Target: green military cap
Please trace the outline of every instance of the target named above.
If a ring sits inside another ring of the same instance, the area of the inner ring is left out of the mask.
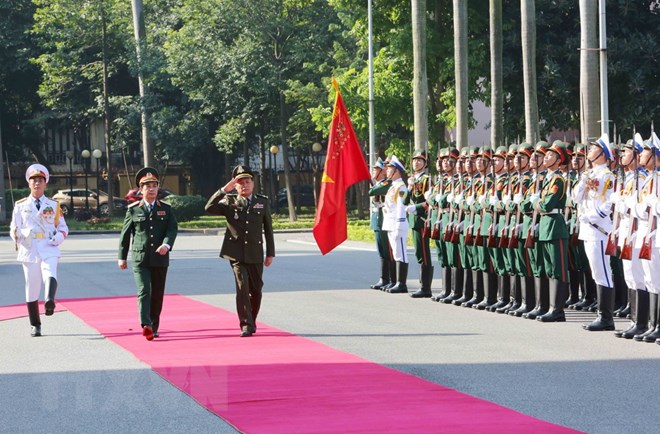
[[[145,167],[136,172],[135,179],[136,185],[141,186],[145,183],[150,182],[154,182],[159,183],[159,177],[158,172],[155,168],[149,167]]]
[[[459,158],[459,151],[458,149],[454,147],[447,148],[447,153],[446,157],[457,159]]]
[[[413,155],[412,160],[417,159],[422,159],[426,162],[428,161],[427,154],[426,150],[419,150]]]
[[[586,156],[586,148],[585,144],[581,143],[576,143],[575,147],[574,148],[574,155],[579,156]]]
[[[492,159],[492,152],[490,148],[486,147],[482,147],[481,150],[480,155],[484,158]]]
[[[232,174],[232,178],[238,179],[247,178],[254,178],[254,174],[250,168],[248,166],[244,165],[238,165],[233,169]]]
[[[537,143],[534,149],[535,152],[538,152],[542,154],[545,154],[550,146],[546,141],[542,141],[542,140],[538,142]]]
[[[385,164],[381,157],[380,156],[376,162],[375,161],[374,168],[384,169]]]
[[[517,147],[517,153],[520,154],[524,155],[528,157],[531,157],[534,151],[534,150],[531,144],[524,142]]]
[[[480,148],[476,146],[472,146],[469,148],[468,155],[466,156],[470,157],[475,158],[473,157],[477,157],[481,154],[479,152]]]
[[[556,153],[559,157],[561,163],[566,163],[569,159],[564,142],[560,140],[555,140],[551,146],[547,149],[547,151],[551,151]]]
[[[507,156],[507,147],[503,146],[498,146],[500,147],[497,147],[494,154],[492,155],[505,159]]]
[[[446,158],[448,155],[447,148],[440,148],[438,151],[437,156],[438,161],[439,159]]]
[[[517,144],[510,144],[508,148],[508,155],[511,156],[515,156],[517,152],[518,146]]]

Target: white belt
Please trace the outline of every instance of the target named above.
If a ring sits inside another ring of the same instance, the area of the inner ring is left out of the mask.
[[[559,214],[563,211],[562,210],[558,208],[556,208],[546,212],[541,212],[542,215],[546,215]]]

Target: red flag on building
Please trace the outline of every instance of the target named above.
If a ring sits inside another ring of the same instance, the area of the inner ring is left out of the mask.
[[[313,231],[314,237],[323,256],[347,239],[347,234],[346,190],[353,184],[370,178],[370,174],[337,85],[336,81],[332,79],[336,92],[336,97],[328,141],[328,147]]]

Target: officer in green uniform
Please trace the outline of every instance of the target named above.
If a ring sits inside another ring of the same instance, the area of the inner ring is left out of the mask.
[[[412,158],[413,173],[408,180],[408,192],[404,199],[404,203],[408,214],[409,225],[412,230],[413,242],[415,250],[416,259],[420,266],[420,279],[421,289],[409,295],[413,298],[428,298],[432,297],[431,285],[433,277],[433,269],[430,251],[430,230],[424,230],[427,220],[427,212],[428,204],[426,200],[427,193],[431,188],[431,179],[428,173],[428,160],[426,151],[422,150],[416,152]]]
[[[242,338],[252,336],[256,331],[256,322],[262,299],[263,277],[263,266],[270,266],[275,255],[274,237],[268,197],[254,193],[254,175],[250,168],[240,164],[233,169],[231,180],[210,198],[205,207],[209,214],[225,216],[227,228],[220,254],[222,258],[229,260],[234,275],[236,287],[236,304]],[[266,252],[264,258],[263,238],[266,242]],[[229,193],[235,189],[236,193]]]
[[[120,269],[127,269],[127,258],[129,246],[132,252],[133,272],[137,287],[138,307],[143,336],[148,340],[159,336],[160,315],[162,310],[166,278],[169,262],[169,254],[174,244],[178,229],[176,218],[169,204],[157,199],[159,183],[158,173],[154,168],[144,167],[137,172],[135,179],[144,199],[132,203],[127,210],[119,240],[118,263]]]
[[[384,195],[373,193],[391,185],[391,180],[387,179],[383,160],[379,157],[376,163],[372,169],[372,187],[368,193],[372,198],[371,202],[370,227],[374,232],[377,248],[381,263],[381,275],[379,280],[369,288],[379,290],[387,287],[392,284],[396,283],[396,274],[394,261],[390,250],[387,231],[382,231]]]
[[[539,197],[534,196],[531,200],[535,209],[540,214],[538,243],[542,256],[543,268],[549,280],[549,308],[546,314],[538,316],[537,320],[543,322],[565,322],[564,306],[568,295],[568,230],[563,213],[566,201],[566,182],[560,168],[568,162],[568,156],[562,141],[555,141],[545,154],[544,164],[548,172],[544,178]]]

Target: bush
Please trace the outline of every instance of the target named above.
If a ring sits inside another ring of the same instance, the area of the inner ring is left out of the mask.
[[[185,196],[169,195],[165,201],[170,204],[177,219],[177,221],[182,222],[193,220],[201,216],[206,214],[205,207],[207,200],[200,196]]]

